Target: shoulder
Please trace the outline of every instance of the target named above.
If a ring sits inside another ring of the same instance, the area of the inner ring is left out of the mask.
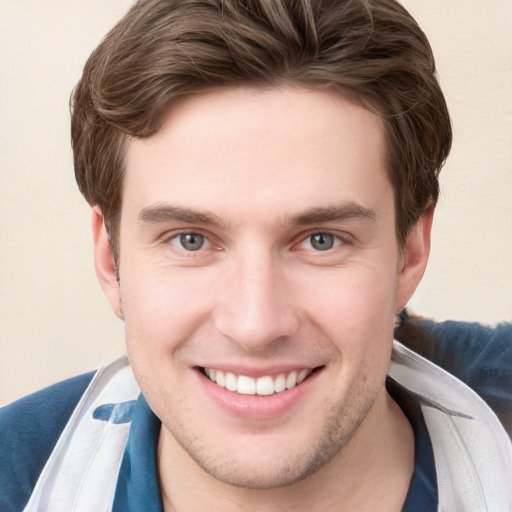
[[[491,407],[503,423],[508,432],[512,435],[512,323],[503,323],[492,327],[477,323],[452,321],[436,322],[422,318],[409,316],[405,313],[402,318],[402,323],[395,333],[397,339],[409,347],[454,375],[476,391]]]
[[[92,379],[94,371],[56,384],[12,403],[0,410],[0,509],[5,512],[22,510],[29,498],[35,484],[60,435],[82,395]]]

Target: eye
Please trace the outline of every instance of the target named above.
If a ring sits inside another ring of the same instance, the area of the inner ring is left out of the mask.
[[[170,243],[180,249],[187,251],[196,251],[210,247],[210,243],[205,237],[205,236],[199,233],[180,233],[174,236],[170,239]]]
[[[327,232],[319,232],[311,235],[306,238],[300,245],[301,248],[308,249],[312,248],[316,251],[326,251],[338,246],[343,243],[339,237]]]

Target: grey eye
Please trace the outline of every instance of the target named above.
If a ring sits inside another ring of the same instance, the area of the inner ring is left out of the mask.
[[[335,244],[335,237],[328,233],[318,233],[310,236],[310,240],[311,246],[315,249],[319,251],[323,251],[331,249]]]
[[[179,235],[179,240],[180,244],[185,250],[190,251],[196,251],[202,248],[205,243],[205,239],[203,235],[195,233],[187,233]]]

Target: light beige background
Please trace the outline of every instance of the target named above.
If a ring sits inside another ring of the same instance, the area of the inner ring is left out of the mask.
[[[0,0],[0,404],[7,402],[50,383],[97,367],[124,352],[122,325],[111,312],[94,278],[88,208],[75,187],[69,141],[68,97],[86,59],[101,38],[130,5],[131,0]],[[443,195],[438,209],[429,271],[411,304],[414,310],[440,320],[448,318],[494,322],[512,319],[512,2],[508,0],[408,0],[404,2],[427,32],[436,53],[441,80],[453,116],[455,139],[453,151],[442,177]]]

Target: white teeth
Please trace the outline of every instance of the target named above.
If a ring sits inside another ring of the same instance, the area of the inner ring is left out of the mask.
[[[286,381],[286,388],[289,389],[294,388],[297,383],[297,372],[295,371],[293,371],[287,376]]]
[[[311,370],[309,369],[304,369],[300,371],[297,376],[297,384],[298,384],[304,381],[307,376],[311,373]]]
[[[257,379],[256,384],[257,395],[272,395],[275,390],[274,380],[269,376],[265,376]]]
[[[237,393],[242,394],[252,395],[256,394],[256,382],[253,378],[241,375],[238,378],[237,389]]]
[[[286,388],[286,378],[285,374],[281,374],[277,376],[277,377],[274,384],[275,392],[281,392],[285,390]]]
[[[225,376],[225,384],[226,388],[230,391],[237,391],[237,377],[232,373],[228,372]]]
[[[231,391],[246,395],[259,395],[266,396],[281,392],[287,389],[291,389],[302,382],[312,373],[312,369],[303,369],[299,371],[292,371],[288,374],[282,373],[275,377],[267,376],[260,377],[256,379],[242,375],[238,376],[230,372],[225,372],[210,368],[205,368],[205,373],[210,379],[218,385]]]
[[[226,377],[223,371],[216,371],[215,378],[216,379],[210,379],[217,383],[220,387],[226,387]]]

